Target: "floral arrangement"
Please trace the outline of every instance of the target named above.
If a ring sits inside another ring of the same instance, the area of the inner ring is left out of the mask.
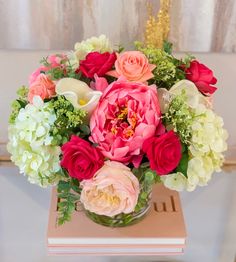
[[[212,95],[217,89],[215,85],[217,81],[212,70],[189,55],[182,59],[175,58],[171,52],[171,43],[165,42],[162,49],[147,47],[141,43],[135,43],[135,51],[125,51],[122,47],[113,48],[106,36],[102,35],[75,44],[75,50],[67,54],[55,54],[42,59],[40,67],[30,75],[28,87],[23,86],[18,91],[18,98],[12,103],[12,112],[10,117],[8,149],[12,156],[12,160],[19,168],[21,173],[27,176],[29,181],[43,187],[57,185],[58,195],[59,225],[69,220],[77,202],[81,202],[90,218],[99,223],[116,226],[129,224],[146,212],[152,185],[158,182],[171,189],[192,191],[198,186],[206,186],[215,171],[219,172],[224,159],[222,152],[226,150],[227,133],[223,126],[223,120],[212,109]]]

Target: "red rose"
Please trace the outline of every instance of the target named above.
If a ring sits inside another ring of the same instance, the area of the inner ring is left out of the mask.
[[[195,60],[191,62],[190,67],[185,70],[186,74],[186,78],[194,83],[197,87],[200,92],[206,95],[208,95],[213,94],[216,90],[217,88],[213,86],[212,85],[216,84],[217,80],[213,75],[213,74],[212,70],[211,70],[203,64],[199,63],[199,62]]]
[[[70,176],[79,180],[88,179],[92,178],[97,170],[103,166],[104,161],[104,157],[98,149],[94,147],[88,142],[74,135],[73,135],[69,141],[63,145],[61,149],[62,149],[63,157],[61,161],[61,166],[68,170],[69,176]]]
[[[99,77],[100,77],[104,76],[112,67],[114,64],[116,60],[116,55],[113,51],[113,53],[106,52],[101,54],[102,53],[96,52],[91,52],[86,56],[85,60],[80,61],[79,72],[80,70],[83,74],[85,76],[89,78],[93,78],[96,73]]]
[[[145,141],[143,145],[143,150],[146,154],[150,162],[150,167],[151,169],[156,171],[158,175],[165,175],[169,173],[175,169],[178,165],[181,159],[181,144],[179,138],[174,132],[175,131],[170,131],[158,137],[153,137],[146,140]]]

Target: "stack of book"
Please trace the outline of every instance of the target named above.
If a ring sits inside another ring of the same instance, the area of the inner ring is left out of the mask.
[[[71,221],[61,226],[57,226],[57,204],[58,200],[56,190],[53,189],[52,194],[51,207],[49,216],[48,233],[48,250],[49,254],[60,254],[65,255],[67,254],[90,255],[175,255],[183,253],[183,248],[185,247],[186,231],[179,196],[177,192],[169,190],[161,185],[156,185],[153,190],[151,206],[150,210],[144,218],[136,224],[125,227],[117,228],[110,228],[97,224],[89,219],[82,210],[77,209],[74,213]]]

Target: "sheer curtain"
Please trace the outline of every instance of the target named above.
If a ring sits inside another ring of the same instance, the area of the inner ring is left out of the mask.
[[[142,40],[147,14],[147,2],[153,3],[155,13],[159,7],[159,0],[59,0],[0,0],[0,48],[5,49],[72,49],[74,43],[92,35],[107,34],[112,39],[114,43],[125,43],[125,47],[130,47],[134,39]],[[173,42],[176,51],[223,52],[236,52],[236,1],[232,0],[172,0],[171,11],[171,30],[169,39]]]

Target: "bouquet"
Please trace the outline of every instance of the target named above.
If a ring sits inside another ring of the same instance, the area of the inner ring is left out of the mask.
[[[56,185],[60,201],[58,202],[59,224],[69,221],[78,201],[83,204],[86,214],[97,223],[109,226],[125,226],[138,220],[147,212],[153,184],[160,183],[173,190],[181,191],[183,190],[192,191],[198,186],[206,186],[214,171],[219,172],[224,159],[222,152],[226,150],[227,133],[223,126],[223,120],[212,109],[213,93],[217,90],[216,81],[213,71],[190,55],[178,60],[172,55],[170,43],[165,42],[161,50],[138,42],[135,43],[135,50],[126,51],[121,47],[114,48],[103,34],[75,44],[75,50],[67,54],[54,54],[42,59],[41,64],[29,77],[29,87],[23,86],[18,91],[18,97],[13,103],[10,117],[8,150],[11,154],[11,159],[19,168],[21,173],[27,176],[29,181],[42,187]]]

